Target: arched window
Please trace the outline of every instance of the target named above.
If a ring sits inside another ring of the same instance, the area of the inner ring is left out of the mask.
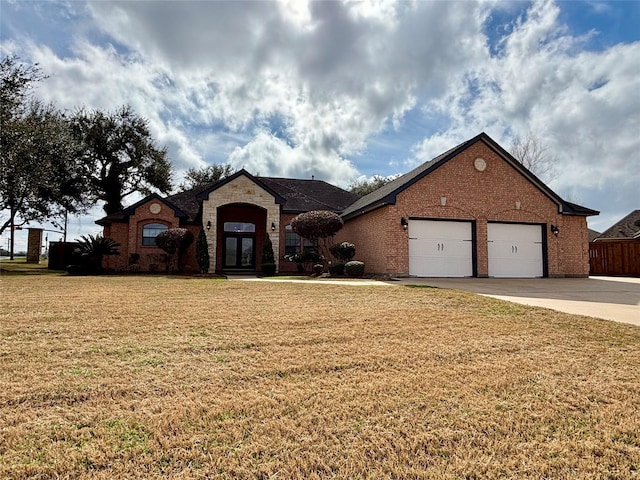
[[[158,223],[152,223],[150,224],[146,224],[143,226],[142,241],[142,246],[156,246],[156,238],[158,234],[168,229],[166,225]]]

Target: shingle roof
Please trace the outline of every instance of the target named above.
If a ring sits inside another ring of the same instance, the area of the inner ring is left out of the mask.
[[[269,177],[256,177],[270,187],[286,200],[282,207],[282,211],[293,213],[307,212],[313,210],[328,210],[336,212],[340,212],[350,205],[359,198],[357,195],[330,184],[321,180],[307,180]]]
[[[589,242],[592,242],[602,234],[592,229],[588,229],[588,236]]]
[[[626,216],[607,229],[602,234],[598,236],[598,239],[613,238],[625,238],[630,239],[637,238],[640,233],[640,210],[634,210]]]
[[[484,132],[475,137],[462,143],[386,184],[355,202],[343,211],[342,216],[346,219],[353,218],[373,209],[389,204],[395,204],[397,194],[398,194],[448,161],[464,150],[478,141],[483,141],[499,155],[506,160],[551,200],[558,205],[559,212],[563,214],[582,216],[598,215],[600,212],[565,201],[561,198]]]
[[[126,221],[138,206],[154,198],[163,201],[175,210],[177,216],[181,216],[189,223],[197,222],[200,214],[200,200],[207,197],[209,193],[241,175],[245,175],[274,195],[282,207],[282,212],[299,213],[314,210],[328,210],[336,212],[341,212],[359,196],[321,180],[308,180],[268,177],[254,177],[246,171],[242,170],[222,180],[163,198],[156,194],[151,195],[122,211],[107,216],[95,222],[101,225],[116,222]]]

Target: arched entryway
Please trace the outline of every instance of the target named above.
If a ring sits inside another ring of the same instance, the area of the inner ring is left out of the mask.
[[[265,238],[267,218],[267,209],[251,204],[236,203],[222,206],[217,208],[217,217],[218,223],[216,261],[217,270],[230,272],[235,271],[255,271],[261,268],[261,254]]]

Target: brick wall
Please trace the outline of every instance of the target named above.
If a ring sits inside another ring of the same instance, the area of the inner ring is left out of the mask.
[[[195,245],[200,227],[192,225],[181,227],[179,218],[175,216],[174,210],[155,198],[138,206],[133,214],[128,219],[128,223],[113,223],[104,227],[103,236],[111,238],[121,244],[120,255],[105,257],[103,264],[106,268],[118,271],[165,271],[165,264],[162,260],[165,254],[163,250],[154,246],[142,246],[142,239],[143,228],[145,224],[156,223],[165,225],[169,228],[188,228],[194,235],[194,241],[182,259],[185,271],[198,271],[197,263],[195,255]],[[133,266],[128,265],[131,254],[139,254],[139,261]]]
[[[403,241],[402,234],[406,234],[400,226],[400,216],[394,223],[392,209],[388,207],[384,207],[346,222],[344,228],[337,233],[336,242],[348,241],[356,245],[356,253],[354,259],[365,263],[365,269],[367,273],[402,273],[398,270],[393,270],[398,262],[398,256],[402,256],[402,250],[408,248],[408,243]]]
[[[389,205],[347,222],[340,237],[355,242],[358,250],[357,256],[365,262],[367,273],[408,274],[408,235],[399,224],[402,217],[467,220],[476,220],[477,271],[479,277],[488,275],[487,223],[492,221],[543,224],[547,242],[548,276],[588,276],[588,248],[586,219],[582,217],[572,217],[559,214],[557,205],[483,142],[477,142],[443,165],[402,192],[398,194],[395,205]],[[481,173],[474,166],[474,160],[479,157],[485,158],[487,166]],[[561,228],[558,238],[549,231],[551,223]],[[442,205],[442,197],[446,197],[446,205]]]

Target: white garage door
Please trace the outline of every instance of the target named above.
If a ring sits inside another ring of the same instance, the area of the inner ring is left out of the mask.
[[[472,222],[466,222],[421,220],[410,220],[408,229],[409,235],[409,274],[413,276],[428,277],[464,277],[473,275],[472,250],[473,245],[472,238]]]
[[[488,273],[490,277],[543,277],[542,227],[537,225],[488,223]]]

